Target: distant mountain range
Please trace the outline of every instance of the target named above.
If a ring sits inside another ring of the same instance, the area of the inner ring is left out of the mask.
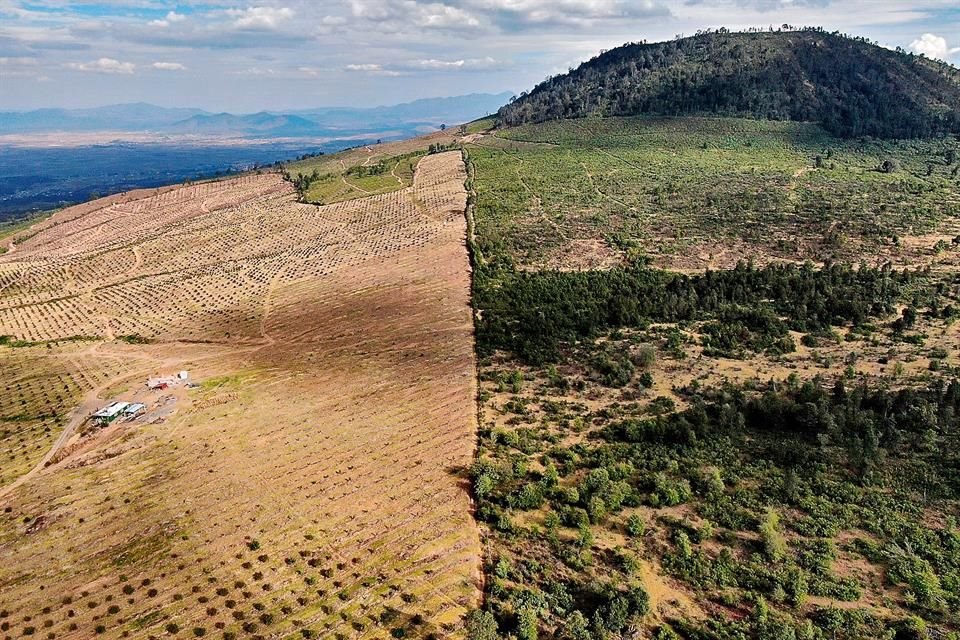
[[[86,109],[43,109],[26,112],[0,112],[0,134],[25,134],[59,132],[84,132],[107,131],[251,138],[338,138],[387,131],[409,134],[435,129],[442,124],[459,124],[496,111],[512,97],[511,93],[475,94],[444,98],[430,98],[397,105],[368,108],[329,107],[285,112],[262,112],[251,114],[211,113],[200,109],[184,108],[166,108],[144,103],[125,104]]]

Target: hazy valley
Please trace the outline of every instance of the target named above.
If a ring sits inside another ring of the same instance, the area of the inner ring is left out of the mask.
[[[0,120],[0,221],[126,190],[219,176],[285,161],[307,154],[327,153],[362,144],[413,137],[495,111],[510,95],[475,94],[454,98],[428,99],[387,107],[355,109],[345,108],[323,108],[292,113],[216,114],[196,109],[169,109],[146,104],[133,104],[81,110],[46,109],[27,112],[2,112]]]

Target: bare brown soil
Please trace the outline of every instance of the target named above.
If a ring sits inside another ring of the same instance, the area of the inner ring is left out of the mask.
[[[464,168],[459,152],[426,156],[418,167],[413,187],[391,194],[323,207],[297,204],[291,188],[276,175],[251,176],[63,210],[37,228],[38,233],[0,259],[0,333],[38,342],[82,335],[96,336],[94,350],[61,341],[2,351],[2,355],[81,352],[87,359],[114,358],[124,366],[89,389],[87,403],[118,396],[143,398],[160,419],[71,432],[53,460],[0,499],[0,606],[11,635],[54,633],[58,638],[183,636],[308,637],[385,638],[402,628],[408,637],[457,635],[463,612],[480,598],[480,544],[463,475],[474,454],[476,384],[466,247]],[[163,392],[139,391],[147,376],[168,373],[187,368],[200,388]],[[81,389],[60,401],[66,414],[85,392]],[[151,342],[129,345],[112,338],[134,334]]]

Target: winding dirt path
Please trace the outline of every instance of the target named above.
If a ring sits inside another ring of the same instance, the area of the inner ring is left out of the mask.
[[[585,163],[581,163],[590,184],[597,194],[606,199],[630,211],[637,212],[637,208],[626,203],[602,191],[595,182],[593,174],[589,170]]]
[[[15,481],[0,489],[0,499],[4,498],[17,488],[30,480],[43,471],[74,434],[78,428],[84,424],[92,413],[96,411],[103,404],[104,400],[100,395],[106,390],[129,379],[135,378],[143,374],[139,372],[134,372],[113,378],[93,389],[85,394],[80,404],[72,411],[70,420],[50,449],[44,456],[31,470],[17,478]]]
[[[391,174],[397,181],[402,187],[404,184],[403,180],[396,173],[396,169],[398,168],[401,161],[398,161],[395,165],[391,170]]]
[[[533,211],[545,222],[553,228],[556,232],[564,241],[570,240],[565,233],[555,221],[550,218],[542,204],[541,198],[529,185],[524,178],[521,172],[521,168],[524,164],[523,158],[517,156],[519,163],[516,169],[516,174],[523,187],[530,195],[533,201]]]
[[[360,192],[367,195],[373,195],[373,193],[353,183],[349,182],[346,178],[346,174],[344,172],[340,177],[343,184],[350,188]],[[347,168],[343,160],[340,160],[340,163],[345,172]]]

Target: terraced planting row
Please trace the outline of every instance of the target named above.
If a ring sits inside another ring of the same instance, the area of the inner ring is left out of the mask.
[[[121,349],[109,340],[99,348],[124,354],[145,370],[188,367],[199,388],[177,392],[173,413],[156,424],[110,427],[0,501],[0,624],[1,636],[65,638],[109,637],[342,638],[440,637],[460,634],[462,615],[478,601],[480,578],[479,541],[463,476],[473,457],[476,385],[465,234],[466,176],[461,156],[457,151],[422,158],[411,187],[386,195],[323,207],[301,205],[279,176],[259,177],[261,195],[222,182],[242,199],[213,209],[168,192],[143,205],[143,215],[157,218],[128,237],[125,248],[92,242],[86,252],[73,252],[61,227],[89,228],[84,214],[54,227],[64,244],[41,233],[3,258],[5,267],[39,269],[38,285],[0,299],[3,331],[24,339],[51,339],[65,330],[49,319],[52,308],[117,336],[136,334],[153,342]],[[68,262],[96,291],[42,301],[43,273],[56,278]],[[135,269],[108,275],[93,267],[101,250],[137,254]],[[222,202],[225,195],[197,191],[191,198]],[[178,213],[149,213],[170,201]],[[184,340],[216,340],[216,345],[184,345]],[[61,344],[28,348],[61,353]],[[121,380],[113,394],[133,387]],[[87,216],[113,215],[93,209]]]
[[[92,353],[85,343],[59,345],[53,355],[48,349],[0,347],[0,355],[3,361],[2,386],[0,390],[0,490],[34,467],[48,451],[69,419],[71,411],[84,394],[98,387],[111,378],[120,375],[129,368],[123,359],[104,354]]]

